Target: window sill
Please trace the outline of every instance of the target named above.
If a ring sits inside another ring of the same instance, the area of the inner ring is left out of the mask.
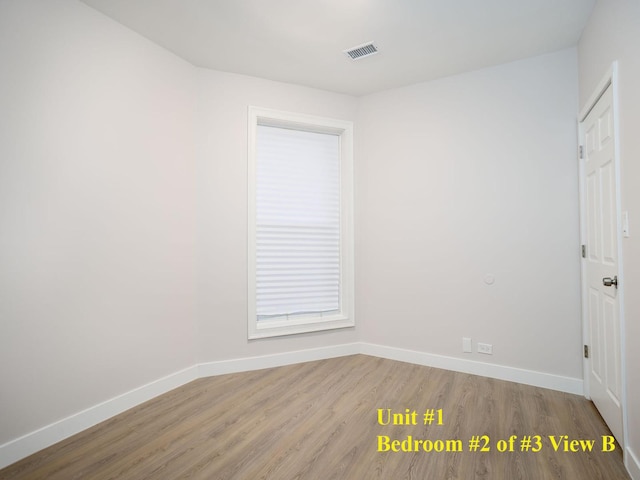
[[[256,327],[254,331],[250,331],[248,336],[249,340],[256,339],[283,336],[345,328],[354,327],[355,325],[353,318],[335,315],[336,316],[321,320],[314,318],[306,320],[275,320],[269,321],[265,320],[256,322]]]

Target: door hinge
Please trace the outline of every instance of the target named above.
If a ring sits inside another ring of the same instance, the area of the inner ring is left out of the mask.
[[[584,358],[589,358],[589,347],[588,345],[584,345]]]
[[[584,148],[581,144],[579,147],[579,158],[582,159],[584,158]]]
[[[581,245],[581,254],[582,258],[586,258],[586,245]]]

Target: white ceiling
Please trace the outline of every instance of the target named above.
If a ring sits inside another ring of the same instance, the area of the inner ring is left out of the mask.
[[[83,0],[84,2],[199,67],[244,74],[354,95],[363,95],[386,89],[429,80],[575,46],[596,0],[105,0]],[[354,61],[344,55],[343,50],[374,40],[380,54]]]

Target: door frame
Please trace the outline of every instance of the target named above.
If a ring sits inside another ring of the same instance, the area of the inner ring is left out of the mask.
[[[623,262],[621,190],[620,155],[619,99],[618,80],[618,63],[616,60],[606,72],[581,110],[578,117],[578,143],[584,148],[585,135],[582,123],[609,86],[612,86],[612,102],[614,126],[614,146],[615,150],[614,161],[616,172],[615,178],[616,190],[616,239],[618,251],[618,273],[619,285],[618,290],[620,339],[621,399],[623,436],[622,443],[623,456],[626,457],[626,446],[628,442],[626,401],[627,397],[626,370],[626,352],[624,302],[625,294],[625,284]],[[590,345],[591,341],[588,315],[586,265],[586,259],[581,257],[581,286],[582,308],[582,339],[584,345]],[[579,170],[580,216],[580,238],[582,246],[587,244],[586,223],[585,164],[578,154]],[[586,398],[590,399],[590,384],[589,375],[591,358],[587,358],[583,357],[583,376],[584,394]]]

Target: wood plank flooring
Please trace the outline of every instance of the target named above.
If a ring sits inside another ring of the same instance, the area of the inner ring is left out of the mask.
[[[611,435],[591,403],[581,397],[513,383],[361,355],[338,358],[237,374],[199,379],[141,405],[1,470],[0,479],[88,479],[92,480],[161,479],[243,479],[303,480],[490,479],[505,480],[528,479],[607,480],[628,479],[618,444],[612,452],[602,452],[602,437]],[[565,452],[564,434],[568,439],[594,440],[592,451]],[[418,452],[380,451],[395,445],[400,451],[408,438],[421,441]],[[434,422],[425,426],[423,415],[434,409]],[[530,435],[535,452],[520,450]],[[479,436],[478,450],[473,452],[469,441],[475,436]],[[394,414],[403,424],[386,426]],[[560,446],[555,452],[551,435]],[[514,435],[512,452],[508,439]]]

